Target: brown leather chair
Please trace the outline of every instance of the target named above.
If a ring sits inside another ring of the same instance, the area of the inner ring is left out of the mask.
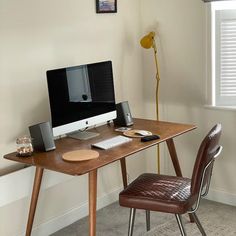
[[[141,175],[136,179],[125,189],[119,194],[119,202],[121,206],[131,208],[130,215],[128,235],[132,236],[136,209],[142,209],[146,210],[147,230],[150,230],[150,211],[156,211],[175,214],[182,236],[186,235],[185,228],[184,230],[181,214],[189,213],[192,216],[202,235],[207,235],[206,234],[195,213],[199,205],[201,197],[207,195],[209,188],[213,165],[216,158],[221,152],[222,148],[219,144],[219,140],[221,135],[221,125],[217,123],[211,130],[204,139],[201,144],[199,149],[193,170],[192,177],[191,179],[182,177],[146,173]]]

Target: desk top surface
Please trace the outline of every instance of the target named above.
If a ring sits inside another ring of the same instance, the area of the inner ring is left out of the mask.
[[[100,133],[100,135],[89,140],[83,141],[67,137],[55,141],[56,147],[55,151],[45,152],[36,152],[30,157],[17,157],[15,152],[5,155],[4,158],[18,162],[43,168],[71,175],[81,175],[106,165],[143,150],[147,148],[175,137],[192,130],[196,128],[196,125],[183,124],[159,121],[140,119],[134,119],[134,124],[131,129],[138,129],[151,131],[154,134],[160,135],[160,139],[147,142],[141,142],[139,138],[134,138],[131,142],[106,150],[101,150],[96,148],[92,148],[91,144],[122,134],[114,130],[113,124],[100,126],[94,129],[96,132]],[[81,149],[91,149],[99,152],[99,158],[91,160],[79,162],[72,162],[64,161],[62,158],[63,153]]]

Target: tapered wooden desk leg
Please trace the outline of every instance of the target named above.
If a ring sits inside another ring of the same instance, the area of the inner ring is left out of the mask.
[[[35,174],[34,182],[33,187],[31,199],[30,208],[28,218],[26,233],[26,236],[30,236],[31,234],[33,224],[35,213],[36,208],[39,194],[40,189],[41,185],[42,175],[43,177],[43,171],[44,169],[40,167],[36,167]]]
[[[170,139],[166,141],[167,143],[168,148],[172,161],[177,177],[178,176],[182,177],[182,174],[181,169],[179,163],[178,157],[176,151],[173,139]],[[191,214],[189,214],[190,222],[194,222],[194,218],[193,217]]]
[[[128,184],[127,177],[126,163],[126,159],[125,158],[121,158],[123,159],[120,159],[121,168],[122,174],[123,184],[124,188],[126,188]]]
[[[89,173],[89,236],[95,236],[96,234],[96,210],[97,192],[97,169],[90,172]]]
[[[181,169],[179,163],[179,162],[176,151],[173,139],[170,139],[166,141],[168,148],[172,161],[177,177],[178,176],[182,177],[182,174]]]

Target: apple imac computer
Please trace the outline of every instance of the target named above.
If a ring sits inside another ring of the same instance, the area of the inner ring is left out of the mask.
[[[83,139],[87,139],[97,135],[92,133],[80,132],[91,126],[97,125],[116,118],[116,110],[114,89],[112,65],[112,61],[106,61],[97,63],[83,65],[57,69],[47,71],[47,80],[52,122],[53,135],[56,137],[62,135],[71,133],[72,137]]]

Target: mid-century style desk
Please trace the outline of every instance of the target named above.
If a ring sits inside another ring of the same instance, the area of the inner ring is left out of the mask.
[[[23,158],[17,157],[15,152],[5,155],[4,158],[34,166],[36,167],[34,182],[32,193],[27,225],[26,234],[28,236],[31,234],[32,227],[36,208],[44,169],[55,171],[71,175],[82,175],[88,173],[89,177],[88,183],[89,185],[89,236],[96,236],[96,211],[97,189],[97,169],[116,161],[120,160],[124,188],[127,185],[126,164],[125,158],[133,154],[141,151],[159,143],[166,142],[175,171],[178,176],[182,176],[180,167],[173,139],[175,137],[183,134],[196,128],[194,125],[190,125],[166,122],[142,119],[134,119],[133,129],[138,129],[151,131],[154,134],[160,134],[160,139],[147,142],[141,142],[139,138],[133,138],[133,141],[107,150],[102,150],[96,149],[99,153],[99,157],[96,159],[80,162],[67,162],[62,159],[62,154],[71,151],[81,149],[93,149],[90,144],[121,134],[114,130],[113,124],[109,125],[104,125],[96,128],[96,131],[100,133],[100,135],[90,140],[82,141],[66,137],[58,140],[56,140],[56,150],[48,152],[35,152],[32,157]]]

